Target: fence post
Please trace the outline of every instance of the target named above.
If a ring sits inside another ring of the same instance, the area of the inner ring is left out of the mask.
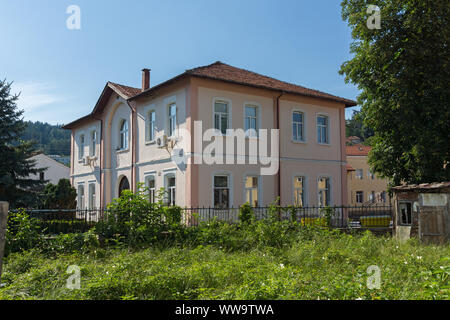
[[[5,248],[6,236],[7,216],[8,218],[9,203],[7,202],[0,201],[0,288],[1,286],[1,279],[2,271],[3,259]]]

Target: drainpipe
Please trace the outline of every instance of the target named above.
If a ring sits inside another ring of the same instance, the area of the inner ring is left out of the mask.
[[[131,123],[132,123],[131,138],[132,153],[131,166],[131,189],[134,193],[136,190],[136,172],[135,168],[136,158],[136,108],[132,106],[128,100],[127,99],[127,104],[130,108],[132,112]]]
[[[104,187],[103,180],[103,150],[104,146],[103,137],[103,119],[99,118],[95,118],[100,122],[100,150],[99,154],[100,172],[99,178],[100,186],[100,206],[99,210],[103,208]]]
[[[278,149],[278,155],[279,169],[277,175],[277,195],[279,198],[279,203],[281,206],[281,134],[279,134]],[[282,90],[280,94],[280,95],[277,96],[276,101],[276,129],[280,130],[280,121],[279,102],[280,98],[285,94]]]

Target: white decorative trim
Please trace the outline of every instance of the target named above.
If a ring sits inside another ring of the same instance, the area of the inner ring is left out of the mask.
[[[211,179],[211,207],[214,207],[214,177],[217,176],[228,176],[228,181],[229,187],[228,185],[229,191],[229,207],[233,207],[234,195],[234,188],[233,175],[231,171],[225,170],[220,170],[212,172]]]
[[[228,105],[228,125],[227,129],[231,129],[233,128],[232,123],[232,100],[227,98],[219,97],[214,97],[212,100],[212,124],[211,128],[215,128],[215,103],[218,102],[226,102]],[[215,134],[218,136],[229,136],[229,134],[228,133],[224,134],[220,133],[221,134]]]
[[[291,138],[291,142],[295,143],[306,144],[308,143],[307,128],[307,123],[306,118],[307,120],[307,115],[306,111],[300,108],[296,107],[292,109],[290,115],[291,115],[290,120],[290,124],[291,134],[290,132]],[[298,112],[303,114],[303,133],[302,131],[303,139],[301,140],[294,140],[292,129],[293,127],[293,116],[294,112]]]

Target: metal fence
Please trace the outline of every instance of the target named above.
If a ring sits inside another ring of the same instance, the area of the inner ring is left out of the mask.
[[[280,220],[294,220],[303,226],[327,226],[330,222],[330,226],[336,228],[365,229],[387,229],[392,228],[392,208],[389,206],[338,206],[323,208],[325,207],[291,207],[253,207],[252,210],[255,220],[261,220],[266,219],[271,217]],[[72,210],[24,210],[31,218],[36,218],[45,233],[51,234],[81,232],[85,232],[95,225],[99,221],[105,218],[108,214],[107,209],[88,209],[84,210],[74,209]],[[203,222],[210,222],[214,220],[235,223],[239,221],[240,207],[226,208],[198,207],[200,208],[182,208],[182,223],[187,226],[197,226]]]

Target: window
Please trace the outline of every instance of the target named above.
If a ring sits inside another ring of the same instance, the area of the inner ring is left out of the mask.
[[[79,159],[82,159],[84,156],[85,137],[84,135],[80,135],[79,142]]]
[[[367,172],[367,174],[368,178],[374,180],[374,173],[369,169]]]
[[[85,209],[84,192],[84,187],[83,185],[79,185],[78,188],[78,197],[77,206],[79,210],[83,210]]]
[[[229,208],[230,203],[230,198],[229,193],[230,195],[229,184],[229,177],[226,175],[216,175],[218,176],[214,176],[214,185],[213,189],[214,195],[214,207],[217,208]]]
[[[156,115],[155,111],[150,111],[148,115],[147,135],[147,141],[153,141],[155,138],[155,125]]]
[[[126,190],[130,190],[130,185],[128,180],[125,176],[121,178],[119,185],[118,192],[118,196],[120,197],[123,191]]]
[[[330,197],[330,178],[326,177],[319,177],[318,182],[318,203],[320,207],[328,206],[331,204]]]
[[[229,108],[228,103],[221,101],[216,101],[214,104],[214,128],[220,131],[222,134],[226,134],[227,128],[228,130],[229,116]]]
[[[249,105],[245,107],[245,131],[248,136],[257,136],[258,134],[258,107]]]
[[[399,203],[400,213],[400,223],[403,225],[411,225],[411,211],[412,207],[410,202],[401,202]]]
[[[328,130],[328,126],[329,120],[327,116],[319,115],[317,118],[317,131],[318,143],[327,144],[329,143]]]
[[[177,117],[176,119],[177,111],[176,104],[171,104],[169,107],[169,136],[173,136],[175,132],[177,123]]]
[[[90,156],[95,156],[96,152],[97,135],[97,133],[96,131],[92,131],[91,134],[91,139],[90,152]]]
[[[95,184],[91,183],[90,185],[89,183],[89,199],[88,206],[89,204],[89,209],[94,209],[96,204],[96,197],[95,188]]]
[[[304,141],[304,114],[301,112],[296,111],[294,112],[293,113],[292,123],[293,133],[293,140],[296,141]]]
[[[128,149],[129,131],[128,123],[126,120],[122,120],[120,127],[120,143],[119,148],[122,150]]]
[[[147,184],[149,198],[149,202],[154,203],[155,203],[155,194],[156,190],[155,185],[155,178],[154,176],[150,176],[146,178],[146,186]]]
[[[258,181],[258,177],[256,176],[247,176],[245,182],[245,191],[246,197],[245,201],[247,202],[251,205],[255,207],[259,206],[259,198]]]
[[[301,207],[305,206],[305,177],[294,177],[294,204]]]
[[[356,203],[362,203],[364,202],[363,198],[364,200],[364,195],[363,191],[356,191]]]
[[[368,195],[368,201],[370,201],[372,203],[376,202],[375,201],[375,191],[371,191]]]
[[[357,179],[363,179],[363,169],[356,169],[355,174]]]
[[[39,180],[44,181],[45,179],[45,173],[44,172],[40,172],[39,175]]]
[[[166,176],[166,188],[167,196],[166,200],[168,205],[171,206],[175,205],[176,201],[176,183],[175,176],[174,174],[170,174]]]
[[[387,192],[383,191],[381,193],[381,200],[382,202],[386,202],[386,193]]]

